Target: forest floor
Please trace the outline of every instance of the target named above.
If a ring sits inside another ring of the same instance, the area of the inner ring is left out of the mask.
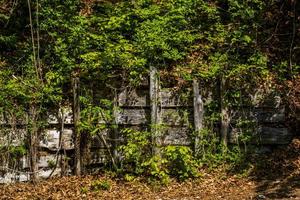
[[[40,182],[36,185],[29,183],[21,183],[6,185],[0,185],[0,199],[106,199],[130,200],[133,199],[174,200],[211,199],[226,199],[230,200],[255,199],[300,199],[300,139],[294,139],[292,143],[287,147],[282,147],[275,150],[267,155],[258,157],[248,160],[244,165],[248,173],[237,173],[220,171],[208,172],[204,169],[201,177],[193,180],[182,182],[173,181],[166,186],[159,186],[152,184],[148,184],[140,180],[128,182],[117,178],[110,178],[107,176],[90,176],[78,177],[74,176],[59,178],[54,178]],[[92,185],[98,181],[101,186],[96,190]],[[238,169],[243,171],[243,168]]]

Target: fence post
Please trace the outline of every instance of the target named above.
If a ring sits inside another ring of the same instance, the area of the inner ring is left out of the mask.
[[[227,82],[226,78],[223,76],[222,75],[220,82],[220,101],[221,119],[221,130],[220,128],[221,136],[221,140],[224,145],[227,146],[228,142],[228,138],[229,126],[230,122],[228,105],[226,100]]]
[[[201,130],[203,129],[203,123],[204,111],[204,107],[202,98],[200,94],[199,87],[199,81],[196,79],[194,79],[193,82],[193,90],[194,96],[193,100],[194,114],[194,122],[195,134],[194,148],[196,156],[198,154],[200,149],[200,145],[199,143],[202,138],[200,134],[201,134]]]
[[[118,120],[118,94],[116,90],[115,93],[113,103],[113,130],[112,135],[113,143],[112,141],[113,161],[113,166],[115,169],[116,170],[119,163],[119,154],[118,149],[119,141],[118,143],[119,137]]]
[[[80,108],[79,93],[80,87],[79,78],[78,76],[74,76],[72,81],[73,85],[73,115],[74,129],[75,143],[74,141],[75,155],[75,175],[81,176],[81,151],[80,149],[81,137],[79,129],[80,113]]]
[[[153,155],[158,155],[160,154],[158,146],[159,142],[159,134],[158,125],[160,121],[159,110],[159,85],[157,68],[153,66],[150,66],[150,95],[151,115],[151,132],[153,148],[152,151],[153,151]]]

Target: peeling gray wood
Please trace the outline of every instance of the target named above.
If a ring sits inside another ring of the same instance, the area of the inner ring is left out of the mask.
[[[150,115],[150,110],[148,109],[144,109],[138,108],[140,109],[123,109],[119,111],[118,110],[117,118],[117,120],[116,118],[118,124],[129,124],[134,125],[147,124],[149,123]]]
[[[71,124],[72,126],[73,122],[73,117],[72,108],[70,107],[65,107],[61,108],[65,111],[63,111],[64,113],[64,124],[70,125]],[[58,117],[52,114],[49,114],[48,121],[48,122],[50,125],[52,124],[56,125],[54,124],[60,124]]]
[[[39,147],[42,147],[53,151],[57,151],[59,147],[59,130],[53,129],[47,129],[43,135],[44,135],[42,139],[39,144]],[[62,136],[62,149],[68,150],[73,149],[74,149],[73,132],[73,130],[71,129],[64,129]]]
[[[25,182],[30,181],[30,179],[28,175],[24,174],[18,174],[9,172],[7,173],[2,176],[0,176],[0,184],[14,183],[17,182]]]
[[[157,146],[159,142],[158,139],[159,135],[159,131],[158,126],[160,122],[159,109],[159,99],[160,101],[159,94],[159,88],[158,73],[157,68],[151,65],[150,70],[150,86],[149,91],[150,95],[151,113],[151,129],[153,148],[153,154],[155,155],[159,155],[159,149]]]
[[[54,164],[56,160],[56,154],[50,154],[44,153],[44,155],[39,156],[38,162],[37,165],[38,163],[38,168],[49,168],[49,163]]]
[[[131,89],[127,88],[120,92],[120,93],[118,96],[118,100],[119,106],[132,106],[141,107],[150,106],[150,102],[149,91],[144,89],[143,90],[139,89]]]
[[[118,94],[115,94],[114,100],[113,103],[113,124],[112,139],[112,145],[113,157],[112,159],[113,165],[117,170],[117,165],[119,161],[120,157],[118,150],[119,143],[118,141],[119,135],[118,122],[117,117],[118,119]]]
[[[165,107],[185,107],[193,106],[193,102],[188,100],[184,101],[181,99],[179,94],[178,91],[171,90],[173,89],[171,88],[164,88],[164,90],[160,91],[161,104],[162,108]]]
[[[229,110],[227,103],[226,97],[227,87],[227,82],[225,77],[223,76],[222,75],[220,82],[220,102],[221,120],[221,127],[220,131],[221,135],[221,139],[225,146],[228,142],[228,134],[230,121]]]
[[[26,129],[22,128],[13,129],[9,128],[1,128],[0,135],[0,146],[9,146],[7,145],[15,146],[19,146],[23,144],[26,138],[27,133]]]
[[[194,122],[195,134],[195,138],[194,145],[195,153],[198,154],[200,146],[199,144],[201,139],[201,131],[203,127],[204,109],[203,101],[199,90],[199,83],[195,78],[193,81],[194,105]]]
[[[160,138],[160,144],[164,146],[169,145],[189,145],[191,144],[190,135],[189,135],[191,130],[187,127],[167,127],[166,130],[162,131],[163,132]]]
[[[144,89],[143,90],[139,89],[134,90],[126,89],[119,93],[118,101],[120,106],[144,107],[146,107],[150,106],[150,96],[148,91]],[[161,107],[165,107],[192,106],[192,102],[185,102],[181,100],[178,94],[178,92],[173,91],[172,88],[165,88],[164,90],[157,92],[160,97],[160,103]]]
[[[160,122],[169,125],[187,125],[192,123],[193,121],[192,110],[189,108],[185,109],[180,107],[181,108],[161,108],[160,111]],[[118,124],[123,124],[123,125],[127,124],[134,125],[149,124],[150,120],[150,110],[148,109],[139,108],[131,109],[126,108],[119,111],[118,114],[117,121],[118,119]]]

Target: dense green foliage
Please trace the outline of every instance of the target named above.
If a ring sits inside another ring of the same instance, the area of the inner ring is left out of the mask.
[[[296,48],[292,48],[291,56],[278,55],[281,59],[270,60],[277,56],[275,50],[265,47],[265,42],[274,36],[270,29],[274,28],[273,18],[280,17],[276,9],[281,5],[287,10],[293,6],[283,2],[247,1],[232,0],[209,2],[198,0],[164,1],[158,2],[148,0],[128,1],[114,3],[106,2],[99,3],[75,1],[51,1],[45,0],[31,1],[34,40],[35,46],[32,46],[30,31],[28,8],[26,1],[21,1],[15,6],[8,0],[2,2],[1,21],[1,54],[1,108],[7,108],[15,102],[18,106],[27,105],[31,102],[48,106],[68,101],[71,76],[77,74],[89,85],[83,86],[88,92],[94,82],[103,82],[119,78],[136,83],[148,74],[149,66],[154,65],[162,69],[179,71],[174,75],[189,81],[196,76],[204,80],[213,80],[224,74],[228,79],[239,83],[243,89],[248,90],[262,79],[274,78],[281,80],[294,77],[299,71]],[[291,36],[293,40],[291,45],[295,47],[297,31]]]

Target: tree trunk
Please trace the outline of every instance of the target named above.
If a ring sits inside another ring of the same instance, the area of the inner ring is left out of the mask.
[[[228,143],[228,138],[229,126],[230,122],[228,104],[226,99],[227,83],[227,82],[224,76],[222,76],[220,82],[220,101],[221,119],[221,128],[220,133],[221,131],[221,140],[226,147]]]
[[[81,176],[81,147],[80,149],[81,143],[81,137],[79,129],[80,113],[79,91],[80,89],[79,81],[79,77],[73,77],[73,116],[74,130],[75,142],[74,140],[75,156],[75,175]]]
[[[194,125],[196,134],[195,137],[195,147],[194,145],[195,151],[195,153],[197,156],[200,150],[200,145],[199,143],[202,138],[200,134],[203,127],[204,109],[203,101],[199,91],[199,84],[198,80],[194,79],[193,82],[193,88],[194,98],[193,102],[194,106]]]
[[[159,144],[159,131],[158,126],[160,122],[159,111],[159,88],[158,73],[156,68],[152,66],[150,68],[150,94],[151,114],[151,125],[152,143],[153,147],[152,152],[153,150],[153,155],[159,155],[160,153],[158,146]]]
[[[30,147],[29,151],[30,155],[30,163],[31,175],[31,179],[34,183],[38,181],[38,177],[37,173],[38,173],[37,157],[38,151],[37,147],[38,143],[38,137],[37,114],[37,106],[34,104],[32,104],[30,109],[31,123],[30,122],[31,127],[30,132],[30,139],[29,137],[30,143]]]
[[[61,105],[60,114],[61,115],[60,122],[61,123],[60,132],[59,144],[60,152],[62,149],[63,153],[61,156],[61,164],[60,162],[61,168],[61,176],[65,176],[66,174],[67,169],[66,164],[66,157],[65,142],[64,129],[65,117],[64,113],[64,109]]]
[[[118,97],[116,93],[115,95],[113,105],[113,127],[112,138],[113,140],[112,145],[113,159],[115,163],[113,166],[115,169],[116,171],[116,168],[119,162],[118,143],[119,136],[118,127],[118,113],[117,109],[118,105]]]
[[[80,133],[81,135],[80,149],[81,155],[81,174],[85,174],[87,173],[87,169],[86,167],[90,161],[90,134],[86,132],[82,132]]]

